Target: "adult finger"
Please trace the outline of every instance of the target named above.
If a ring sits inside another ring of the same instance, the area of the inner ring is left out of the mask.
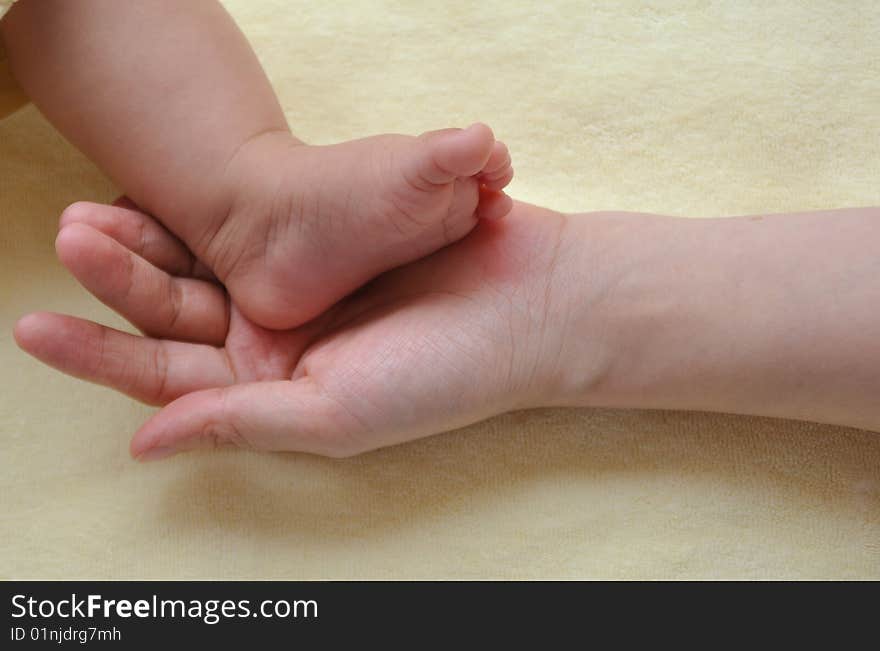
[[[72,223],[62,228],[56,240],[56,249],[60,260],[83,285],[101,301],[119,313],[146,334],[156,337],[220,345],[224,343],[228,327],[229,300],[219,285],[200,280],[174,277],[137,255],[114,239],[84,223]]]
[[[63,211],[59,223],[59,230],[63,230],[66,226],[76,223],[86,224],[104,233],[149,262],[172,275],[215,281],[214,275],[200,262],[194,256],[184,244],[153,218],[137,209],[127,197],[122,197],[111,206],[87,202],[77,202],[69,206]]]
[[[368,449],[365,424],[356,418],[309,377],[303,377],[296,380],[248,383],[190,393],[174,401],[145,423],[134,436],[131,445],[131,455],[141,460],[154,460],[199,447],[215,447],[228,445],[263,450],[299,451],[337,457],[348,456]]]
[[[211,346],[150,339],[129,334],[71,316],[44,312],[30,314],[19,320],[15,327],[14,336],[19,346],[34,357],[63,372],[82,379],[108,386],[149,404],[163,405],[187,393],[213,387],[228,385],[235,381],[223,351]]]

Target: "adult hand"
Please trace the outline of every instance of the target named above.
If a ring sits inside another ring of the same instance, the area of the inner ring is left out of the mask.
[[[74,376],[107,385],[147,403],[165,406],[135,433],[130,452],[139,459],[151,459],[203,445],[231,444],[265,450],[298,450],[341,457],[462,426],[501,412],[543,403],[552,383],[555,350],[550,285],[564,217],[520,203],[503,222],[485,222],[467,239],[412,265],[387,273],[306,326],[286,332],[264,330],[245,319],[213,277],[171,233],[131,205],[104,206],[78,202],[64,212],[56,245],[60,260],[89,291],[140,329],[144,336],[136,336],[70,316],[39,312],[20,319],[14,335],[22,348],[44,362]]]

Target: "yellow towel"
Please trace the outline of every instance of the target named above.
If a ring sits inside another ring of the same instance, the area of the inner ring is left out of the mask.
[[[122,322],[82,291],[54,260],[52,245],[58,213],[74,199],[113,199],[113,187],[29,107],[0,122],[0,491],[0,578],[517,578],[880,578],[880,434],[800,423],[717,415],[586,410],[552,410],[511,414],[461,431],[339,462],[294,454],[200,453],[140,466],[127,458],[128,437],[151,410],[116,394],[54,373],[16,350],[9,331],[15,317],[34,308],[71,312],[119,326]],[[231,0],[226,4],[255,45],[298,136],[322,144],[385,131],[413,132],[485,119],[512,148],[518,175],[511,192],[520,199],[571,211],[610,208],[699,216],[880,204],[880,4],[872,0],[830,3],[686,0],[597,2],[425,2],[353,0],[337,3]]]
[[[2,18],[16,0],[0,0],[0,20]]]

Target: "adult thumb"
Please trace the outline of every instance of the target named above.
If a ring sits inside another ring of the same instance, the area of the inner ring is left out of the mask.
[[[309,376],[290,381],[254,382],[192,392],[173,401],[152,417],[135,433],[130,446],[131,454],[138,460],[147,461],[167,457],[180,452],[203,447],[233,446],[266,451],[300,451],[335,457],[350,456],[369,449],[363,424],[344,407],[343,401],[330,395]]]

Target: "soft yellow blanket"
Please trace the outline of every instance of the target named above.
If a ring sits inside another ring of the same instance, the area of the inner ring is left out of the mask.
[[[110,200],[116,193],[107,180],[57,135],[32,107],[0,122],[0,533],[0,578],[880,578],[880,435],[808,424],[716,415],[575,410],[511,414],[461,431],[343,461],[291,454],[199,453],[151,465],[137,465],[127,457],[128,437],[151,410],[112,392],[56,374],[15,349],[10,332],[14,318],[31,309],[54,309],[122,325],[66,275],[52,254],[56,219],[65,205],[77,199]],[[390,130],[409,133],[484,119],[512,148],[518,175],[511,192],[518,198],[568,211],[613,208],[699,216],[880,204],[880,5],[873,0],[814,3],[745,1],[581,2],[307,2],[229,0],[228,6],[262,58],[298,136],[322,144]]]

